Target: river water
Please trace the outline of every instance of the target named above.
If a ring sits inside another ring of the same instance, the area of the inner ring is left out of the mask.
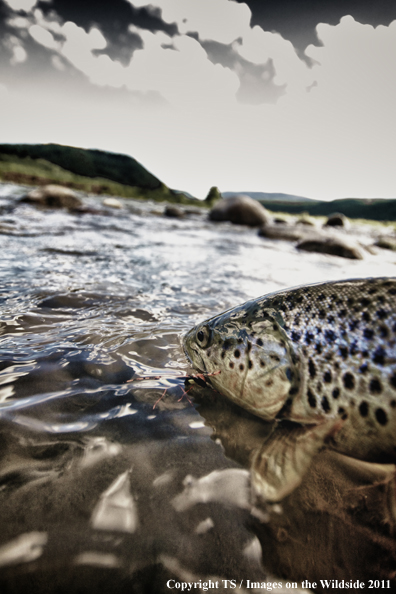
[[[41,210],[18,201],[26,189],[6,183],[0,186],[1,303],[0,318],[0,584],[1,592],[171,592],[184,581],[198,582],[192,591],[207,591],[203,581],[212,579],[213,591],[229,591],[233,586],[223,580],[235,580],[239,591],[252,591],[251,584],[279,583],[341,579],[387,580],[395,579],[395,504],[386,467],[360,466],[325,451],[302,487],[281,506],[251,508],[247,457],[268,431],[266,424],[226,404],[208,388],[194,387],[185,395],[183,375],[188,369],[181,342],[183,334],[199,321],[246,300],[271,291],[303,283],[372,276],[395,276],[396,253],[378,249],[360,261],[297,251],[291,243],[260,238],[254,229],[209,222],[204,214],[191,214],[183,220],[164,217],[162,205],[121,199],[122,209],[105,209],[98,198],[84,197],[87,213],[73,214],[63,210]],[[348,232],[368,246],[377,231],[368,227]],[[155,376],[142,382],[141,376]]]

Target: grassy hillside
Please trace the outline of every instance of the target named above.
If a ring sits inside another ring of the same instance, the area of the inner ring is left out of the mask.
[[[160,187],[161,182],[134,159],[128,156],[97,150],[79,148],[54,144],[41,144],[37,145],[19,144],[14,145],[6,144],[0,144],[0,153],[20,158],[43,159],[77,175],[92,178],[104,178],[121,184],[149,189],[156,189]]]
[[[75,189],[91,193],[178,203],[200,205],[197,200],[180,192],[170,189],[135,160],[127,156],[93,150],[87,150],[57,145],[4,145],[0,146],[0,180],[29,185],[41,185],[51,183],[57,183]],[[39,157],[44,154],[47,158]]]

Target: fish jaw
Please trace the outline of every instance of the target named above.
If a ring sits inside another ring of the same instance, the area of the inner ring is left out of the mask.
[[[233,402],[248,411],[266,420],[273,420],[289,400],[290,395],[298,392],[299,373],[297,367],[297,363],[285,338],[284,333],[275,320],[268,320],[258,326],[252,325],[250,331],[245,324],[242,330],[236,319],[239,315],[230,316],[226,313],[200,324],[188,332],[184,339],[184,349],[194,368],[203,373],[219,373],[211,378],[210,383],[217,390]],[[246,305],[243,311],[246,322]]]

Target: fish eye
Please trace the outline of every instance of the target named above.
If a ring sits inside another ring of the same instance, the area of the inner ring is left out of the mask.
[[[200,347],[204,348],[209,345],[210,333],[207,327],[206,326],[202,326],[197,330],[196,335],[196,339]]]

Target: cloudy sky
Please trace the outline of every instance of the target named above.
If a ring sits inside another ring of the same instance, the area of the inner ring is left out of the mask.
[[[342,197],[396,197],[396,2],[389,0],[153,0],[0,0],[0,125],[2,142],[25,143],[53,142],[125,153],[133,156],[170,187],[188,191],[202,199],[213,184],[223,191],[284,192],[327,200]]]

